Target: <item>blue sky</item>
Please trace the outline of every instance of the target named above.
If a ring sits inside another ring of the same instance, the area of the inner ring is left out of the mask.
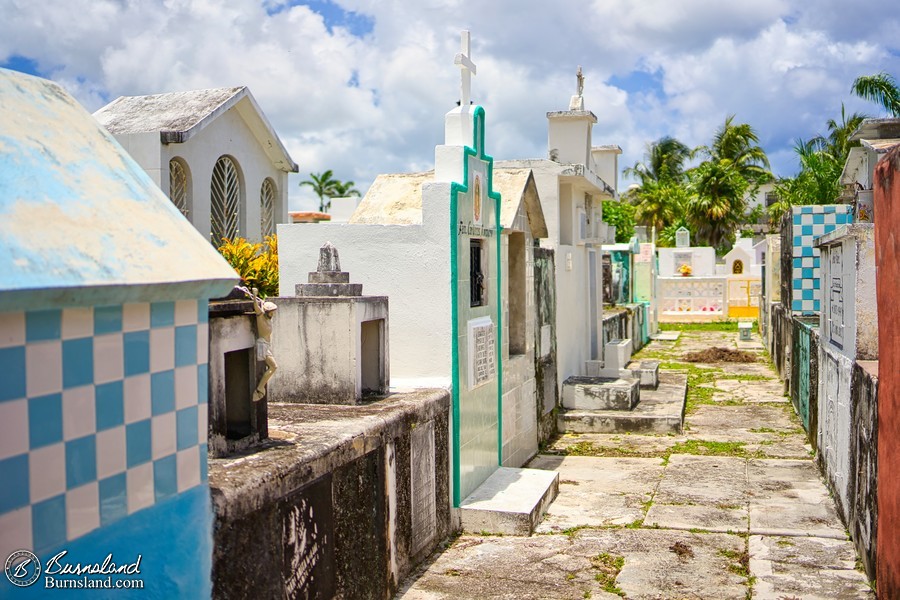
[[[479,69],[472,85],[472,98],[487,110],[487,150],[499,159],[546,157],[546,112],[567,109],[579,64],[585,72],[585,107],[598,115],[593,143],[621,145],[623,168],[642,158],[646,143],[668,134],[692,146],[708,143],[713,131],[731,114],[755,127],[777,175],[791,175],[796,169],[793,142],[825,132],[827,119],[838,118],[842,107],[879,116],[878,107],[853,97],[848,90],[855,76],[885,71],[900,77],[900,5],[849,3],[843,0],[734,0],[645,0],[628,3],[599,0],[548,2],[537,0],[478,2],[467,0],[336,0],[282,1],[148,0],[124,3],[118,0],[0,0],[0,65],[57,80],[92,112],[118,96],[247,84],[301,169],[291,182],[292,206],[301,209],[313,205],[308,189],[296,185],[309,173],[332,168],[338,178],[354,180],[363,192],[379,173],[429,169],[443,133],[443,115],[458,99],[459,73],[452,63],[462,29],[472,30],[472,56]]]

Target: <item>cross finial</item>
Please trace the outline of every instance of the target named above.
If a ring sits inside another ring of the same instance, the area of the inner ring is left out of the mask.
[[[584,88],[584,78],[581,65],[578,66],[576,77],[577,79],[577,95],[582,97]]]
[[[461,52],[456,55],[453,63],[461,68],[461,91],[460,106],[464,108],[469,106],[470,100],[471,75],[476,75],[476,65],[470,60],[470,32],[464,29],[461,33]]]

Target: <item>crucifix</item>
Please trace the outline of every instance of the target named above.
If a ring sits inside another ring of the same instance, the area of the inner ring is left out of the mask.
[[[584,78],[581,66],[579,64],[576,75],[577,81],[577,95],[582,97],[584,88]]]
[[[460,107],[469,107],[470,99],[471,75],[476,75],[476,65],[470,60],[470,32],[464,29],[461,33],[461,52],[456,55],[454,59],[454,64],[460,67],[461,73],[461,92]]]

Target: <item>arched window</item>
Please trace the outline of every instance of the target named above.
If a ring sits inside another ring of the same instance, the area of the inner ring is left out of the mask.
[[[733,262],[732,273],[735,274],[742,274],[743,272],[743,262],[740,260],[736,260]]]
[[[240,211],[241,205],[239,176],[237,167],[233,159],[227,156],[222,156],[217,161],[214,167],[211,180],[211,228],[210,232],[211,242],[217,247],[221,244],[222,238],[232,239],[239,236],[240,230]]]
[[[169,163],[169,195],[172,202],[185,217],[189,217],[190,209],[190,181],[189,172],[187,166],[181,159],[173,158]]]
[[[264,237],[275,233],[275,220],[276,195],[275,184],[271,178],[266,178],[261,186],[260,195],[260,226],[261,236]]]

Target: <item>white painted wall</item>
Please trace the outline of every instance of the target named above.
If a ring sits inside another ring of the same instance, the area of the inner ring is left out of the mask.
[[[288,203],[288,174],[274,166],[240,115],[237,105],[215,119],[203,129],[184,143],[161,144],[159,132],[117,135],[116,139],[146,171],[168,197],[169,193],[169,161],[179,156],[188,165],[190,181],[189,220],[207,240],[210,234],[210,186],[213,169],[218,158],[226,154],[234,159],[239,169],[243,206],[240,222],[240,235],[254,241],[260,241],[260,189],[267,176],[274,181],[276,188],[276,223],[286,223]]]
[[[820,313],[820,330],[823,344],[851,360],[878,360],[878,338],[875,266],[874,225],[866,223],[844,226],[821,238],[818,243],[821,252],[820,285],[822,292],[822,309]]]
[[[510,332],[510,290],[511,278],[508,273],[503,276],[503,297],[504,315],[502,348],[503,366],[503,380],[502,461],[504,466],[519,467],[536,454],[538,449],[537,407],[535,373],[535,341],[536,301],[534,289],[534,245],[524,203],[522,203],[512,226],[504,231],[501,241],[502,264],[506,267],[509,263],[509,231],[524,232],[525,242],[525,353],[511,356],[509,340]]]
[[[449,388],[451,381],[451,298],[450,287],[449,210],[423,210],[423,225],[302,224],[278,225],[279,245],[280,296],[295,296],[295,284],[307,282],[309,272],[316,270],[319,248],[328,240],[338,249],[342,270],[350,273],[350,282],[363,284],[363,294],[389,296],[391,381],[393,387],[438,385]],[[450,184],[432,183],[423,186],[424,204],[448,206]]]
[[[841,506],[845,508],[849,506],[849,480],[854,474],[849,473],[850,455],[851,411],[850,401],[851,397],[850,385],[853,362],[823,341],[820,345],[819,362],[820,372],[818,386],[818,450],[822,455],[826,478],[830,481],[838,495]]]
[[[697,277],[706,276],[712,276],[716,275],[716,267],[715,250],[711,247],[690,247],[686,248],[657,248],[659,260],[659,277],[676,277],[682,275],[675,270],[680,265],[676,265],[674,256],[676,252],[685,252],[690,251],[692,254],[692,266],[693,270],[692,275]]]

